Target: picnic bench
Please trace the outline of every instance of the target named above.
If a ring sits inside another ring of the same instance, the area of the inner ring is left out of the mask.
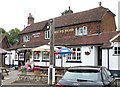
[[[4,67],[1,67],[0,70],[1,68],[1,73],[6,73],[8,76],[9,70]]]

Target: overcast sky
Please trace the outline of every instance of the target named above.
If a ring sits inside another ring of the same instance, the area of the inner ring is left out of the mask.
[[[25,29],[24,28],[24,25],[27,26],[27,20],[29,13],[31,13],[35,19],[35,22],[38,22],[52,18],[60,16],[63,11],[68,10],[69,5],[70,6],[74,13],[79,12],[86,10],[87,10],[98,7],[100,5],[97,3],[102,2],[102,6],[108,8],[114,13],[116,14],[116,22],[117,24],[118,14],[118,4],[119,0],[0,0],[0,27],[6,29],[4,30],[8,31],[12,29],[17,28],[21,30]]]

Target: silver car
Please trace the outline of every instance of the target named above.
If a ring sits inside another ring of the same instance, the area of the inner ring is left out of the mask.
[[[62,78],[63,79],[60,79],[56,85],[56,87],[117,87],[115,79],[111,74],[109,70],[105,67],[99,66],[76,66],[78,67],[74,67],[68,68],[68,69]]]

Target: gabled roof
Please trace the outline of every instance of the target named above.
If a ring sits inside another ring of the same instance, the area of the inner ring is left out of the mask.
[[[120,33],[118,34],[109,41],[111,42],[120,42]]]
[[[114,15],[108,8],[105,8],[101,6],[93,9],[92,9],[76,13],[69,14],[67,15],[63,15],[55,18],[55,25],[56,29],[58,27],[65,27],[66,26],[79,24],[83,23],[87,23],[91,22],[100,21],[102,20],[102,18],[106,12],[110,12]],[[32,32],[34,32],[39,30],[43,30],[44,27],[48,21],[49,20],[46,20],[44,21],[32,24],[31,25],[26,27],[21,33],[22,34]]]
[[[120,42],[120,36],[117,37],[117,38],[112,41],[113,42]]]
[[[0,44],[1,44],[3,39],[5,36],[6,35],[0,34]]]
[[[9,47],[4,49],[8,49],[10,47],[10,43],[8,41],[7,37],[3,34],[1,34],[0,37],[0,48],[5,48],[3,46],[3,41],[5,41],[6,45],[6,46]]]

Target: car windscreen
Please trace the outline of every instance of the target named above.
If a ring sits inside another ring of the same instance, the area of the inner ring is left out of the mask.
[[[101,81],[101,74],[99,70],[88,70],[82,69],[84,70],[70,70],[65,73],[63,77],[63,79],[68,80],[75,80],[73,81],[78,80],[83,80],[96,81]]]

